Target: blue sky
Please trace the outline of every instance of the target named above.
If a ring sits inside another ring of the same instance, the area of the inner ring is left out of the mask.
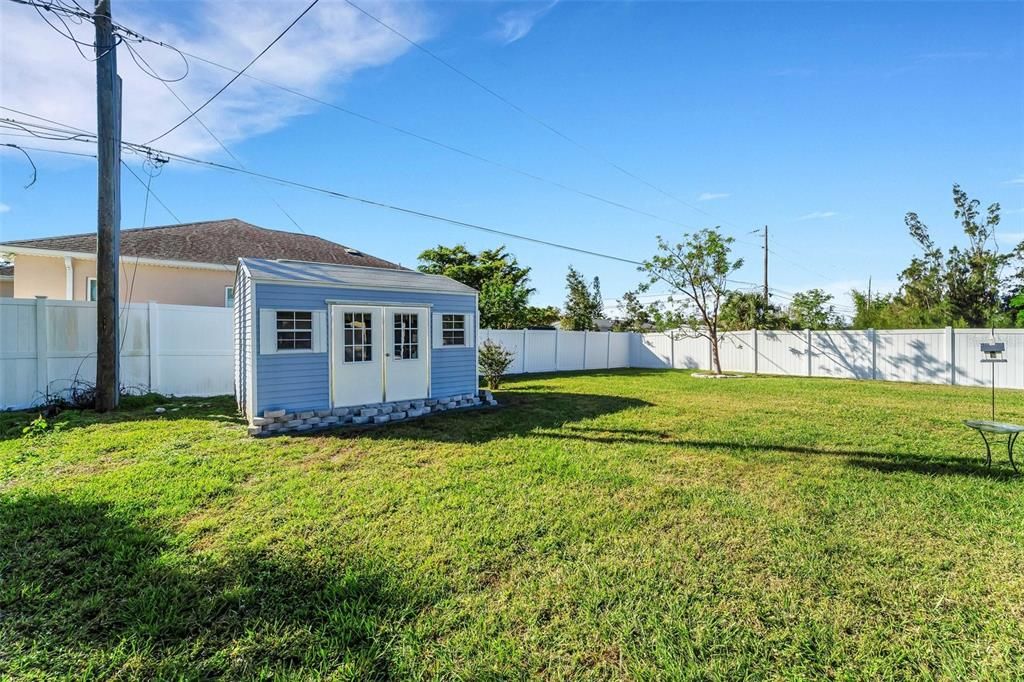
[[[787,292],[818,286],[838,295],[873,278],[876,289],[891,289],[915,249],[902,223],[906,211],[918,211],[943,245],[960,236],[952,217],[951,186],[955,181],[984,203],[1002,203],[1004,241],[1024,240],[1024,3],[440,3],[367,6],[450,62],[596,153],[574,147],[338,3],[325,1],[259,63],[254,73],[360,112],[518,168],[695,228],[717,225],[737,236],[736,252],[749,260],[737,280],[760,281],[761,255],[754,229],[768,223],[772,238],[771,285]],[[242,81],[201,115],[249,168],[361,196],[633,259],[652,255],[656,235],[677,236],[686,229],[631,213],[427,145],[335,111]],[[238,217],[263,226],[294,230],[275,200],[307,231],[410,266],[431,245],[462,243],[474,250],[505,243],[532,270],[537,304],[561,304],[567,265],[601,278],[604,296],[613,300],[640,280],[633,266],[488,235],[223,173],[170,163],[152,183],[153,190],[183,221]],[[26,8],[3,4],[4,74],[0,95],[11,106],[93,129],[91,66]],[[182,4],[117,2],[121,23],[240,67],[297,14],[302,4],[278,3],[244,7],[203,2]],[[40,179],[29,190],[23,157],[0,154],[0,239],[13,239],[92,230],[95,218],[94,162],[35,153]],[[185,113],[158,82],[141,74],[122,49],[119,60],[125,79],[126,136],[139,142],[152,137]],[[194,121],[157,145],[231,164]],[[176,88],[194,107],[226,80],[226,73],[198,65]],[[124,177],[123,227],[142,224],[144,191],[133,178]],[[168,73],[177,70],[174,56],[147,45],[144,53]],[[604,156],[690,205],[677,202],[612,168]],[[158,204],[150,203],[147,225],[175,222]]]

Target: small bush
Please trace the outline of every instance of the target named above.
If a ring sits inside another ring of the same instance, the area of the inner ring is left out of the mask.
[[[494,390],[498,389],[504,375],[514,359],[514,353],[506,349],[500,344],[487,339],[479,348],[478,357],[479,368],[486,380],[488,388]]]

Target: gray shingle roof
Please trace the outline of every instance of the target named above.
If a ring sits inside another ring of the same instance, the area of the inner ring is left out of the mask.
[[[318,237],[262,228],[234,218],[230,219],[146,228],[125,229],[121,231],[121,254],[125,257],[139,257],[151,259],[234,265],[240,257],[306,260],[342,264],[398,269],[399,265]],[[96,233],[81,234],[5,242],[0,245],[79,253],[94,253],[96,249]]]
[[[283,261],[245,258],[240,262],[254,278],[267,281],[312,283],[357,288],[387,289],[413,291],[426,291],[459,294],[475,294],[476,290],[445,276],[425,274],[415,271],[341,265],[316,262]]]

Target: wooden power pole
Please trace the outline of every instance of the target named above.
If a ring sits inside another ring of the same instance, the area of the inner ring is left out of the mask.
[[[120,256],[120,164],[121,138],[121,84],[116,65],[116,44],[112,26],[110,0],[96,0],[94,13],[97,87],[98,175],[98,209],[96,266],[97,270],[97,324],[95,410],[102,412],[117,408],[119,401],[119,342],[118,307],[119,303],[118,264]]]
[[[767,311],[769,304],[768,266],[769,255],[768,244],[768,226],[765,224],[763,237],[764,239],[764,243],[763,247],[764,251],[763,256],[763,290],[764,306]]]

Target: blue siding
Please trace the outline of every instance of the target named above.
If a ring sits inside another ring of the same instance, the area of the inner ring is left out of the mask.
[[[267,409],[286,409],[290,411],[325,409],[330,406],[329,352],[259,355],[259,308],[327,310],[327,300],[402,305],[432,305],[435,312],[477,314],[475,297],[471,295],[439,294],[363,289],[257,283],[255,289],[257,311],[253,323],[255,335],[257,391],[256,412],[260,414]],[[476,348],[431,348],[431,397],[443,397],[477,390]],[[331,342],[328,328],[328,349]]]

